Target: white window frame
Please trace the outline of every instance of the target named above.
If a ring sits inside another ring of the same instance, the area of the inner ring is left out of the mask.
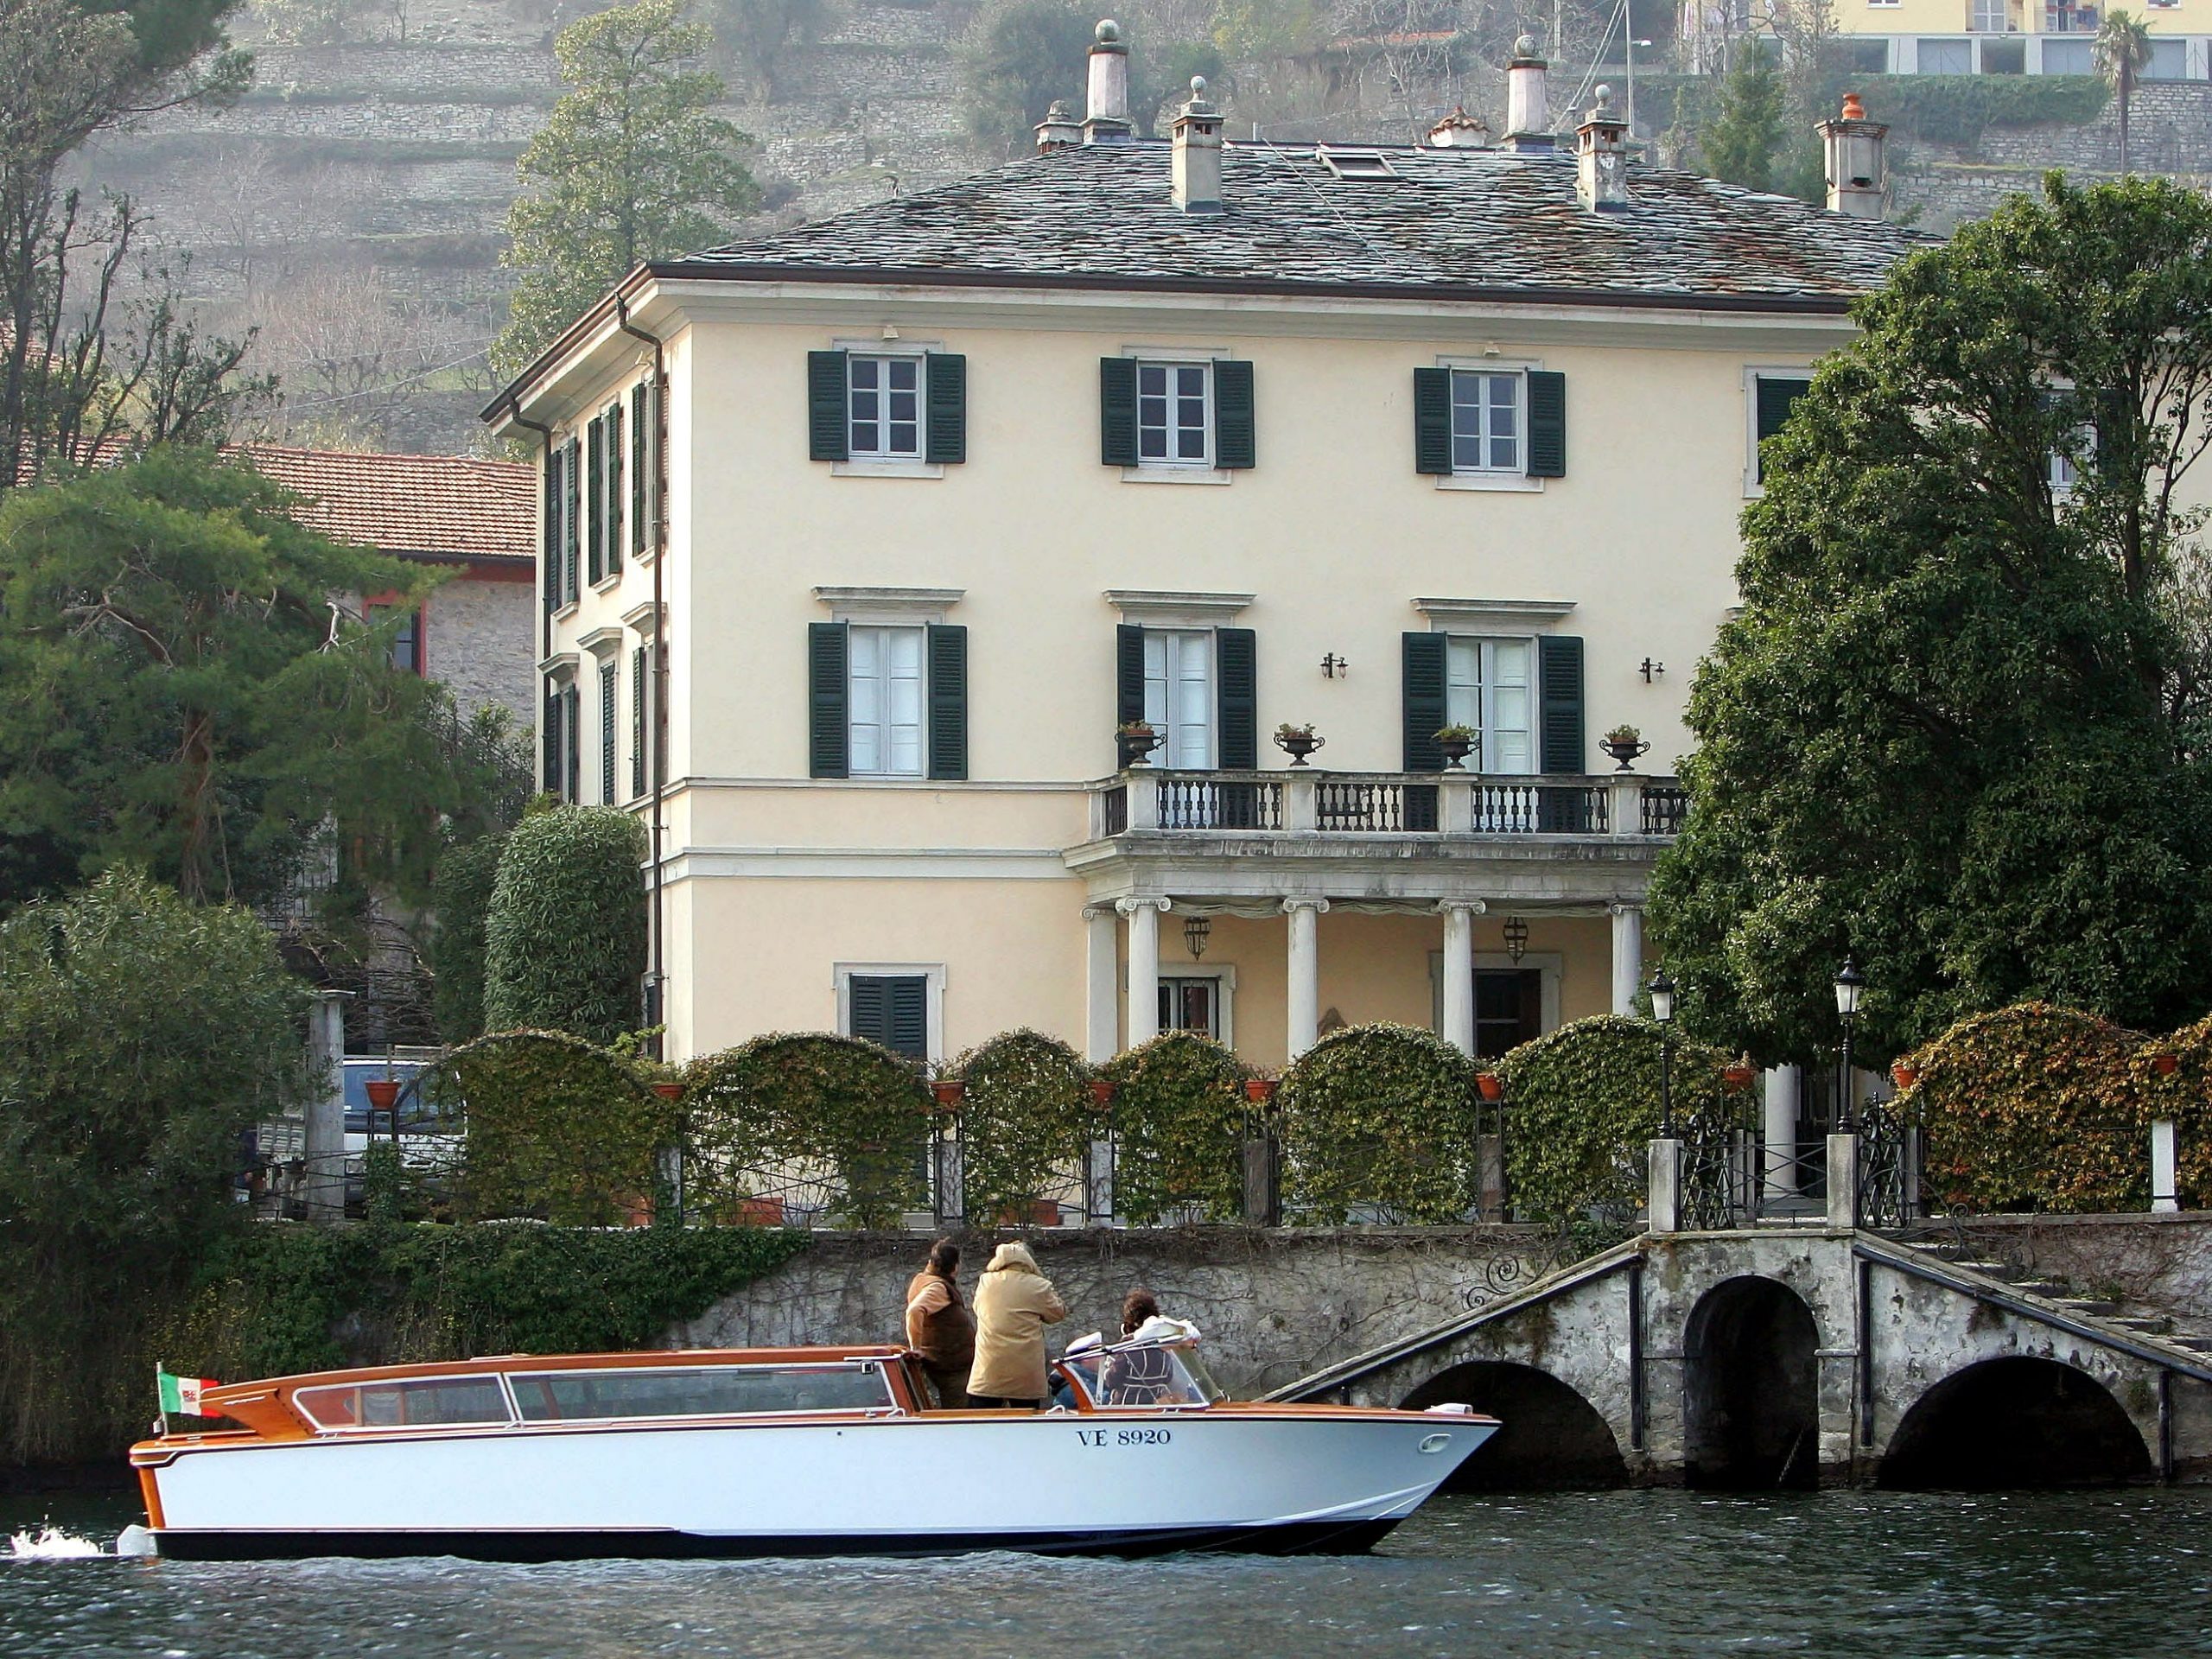
[[[844,426],[849,459],[830,464],[831,476],[906,479],[943,479],[946,474],[944,464],[927,461],[928,435],[928,355],[943,347],[938,340],[888,340],[874,337],[841,337],[831,340],[830,347],[847,354],[849,372],[844,411]],[[922,359],[918,377],[918,453],[912,456],[858,454],[850,453],[852,395],[849,371],[852,359],[894,357]]]
[[[1219,753],[1219,668],[1217,637],[1211,628],[1167,628],[1146,626],[1143,634],[1146,718],[1163,737],[1154,763],[1163,768],[1182,770],[1214,770]],[[1205,709],[1202,724],[1205,753],[1198,761],[1179,761],[1173,758],[1177,686],[1193,677],[1183,672],[1183,653],[1194,644],[1201,647],[1205,656],[1203,680],[1205,690]],[[1155,644],[1160,647],[1162,672],[1157,683],[1161,686],[1161,711],[1155,720],[1153,704],[1153,655]]]
[[[1811,381],[1815,375],[1815,365],[1808,364],[1789,365],[1770,363],[1745,365],[1742,377],[1745,440],[1743,483],[1743,494],[1745,499],[1763,498],[1764,486],[1759,475],[1758,436],[1758,384],[1764,378]]]
[[[1216,397],[1214,365],[1211,361],[1140,357],[1137,360],[1137,430],[1140,468],[1205,471],[1214,469]],[[1181,376],[1195,373],[1198,378],[1200,455],[1192,458],[1171,453],[1151,458],[1143,454],[1145,435],[1144,404],[1154,395],[1164,404],[1164,425],[1157,429],[1170,452],[1179,448],[1179,439],[1189,429],[1179,418],[1181,406],[1189,395],[1179,385]],[[1144,387],[1147,373],[1165,377],[1161,392],[1149,395]]]
[[[847,357],[846,432],[849,457],[860,461],[918,463],[925,457],[928,444],[926,354],[917,351],[851,351]],[[889,448],[889,429],[894,424],[887,402],[897,391],[887,383],[893,367],[910,363],[914,370],[913,448],[909,451]],[[877,416],[869,423],[878,429],[879,442],[874,448],[862,450],[858,444],[855,429],[861,423],[856,404],[863,393],[855,370],[864,364],[880,368],[881,384],[866,393],[877,399]]]
[[[847,738],[849,776],[862,779],[912,779],[927,777],[929,763],[928,638],[925,624],[903,620],[893,622],[848,623],[846,700]],[[887,672],[879,677],[885,699],[878,757],[887,764],[866,769],[856,763],[859,696],[855,643],[861,634],[887,638],[895,633],[913,635],[916,646],[915,764],[911,769],[889,766],[892,733],[895,728],[888,705],[891,676]]]
[[[1211,965],[1197,963],[1168,964],[1163,961],[1157,977],[1163,985],[1172,981],[1207,980],[1215,981],[1216,1039],[1226,1046],[1234,1047],[1234,1024],[1233,1011],[1236,970],[1233,963]]]
[[[2045,479],[2055,500],[2062,502],[2070,499],[2080,480],[2079,466],[2060,450],[2053,449],[2045,454]],[[2084,435],[2084,460],[2094,454],[2096,437],[2094,425],[2085,422],[2077,430]],[[2047,383],[2048,389],[2055,392],[2069,392],[2076,388],[2071,380],[2053,380]]]
[[[933,1064],[946,1057],[944,1017],[944,1000],[947,977],[946,963],[938,963],[836,962],[833,965],[836,1033],[849,1033],[851,1016],[851,982],[855,977],[919,976],[925,979],[925,1041],[930,1062]]]
[[[1538,768],[1512,772],[1498,772],[1493,766],[1495,744],[1491,741],[1497,728],[1494,717],[1496,694],[1499,688],[1494,675],[1487,671],[1484,660],[1493,654],[1491,648],[1501,645],[1519,645],[1527,652],[1528,724],[1522,729],[1531,763],[1539,762],[1541,713],[1538,705],[1538,649],[1535,634],[1446,631],[1447,721],[1455,717],[1448,704],[1452,693],[1452,657],[1455,644],[1477,647],[1478,671],[1475,687],[1478,700],[1478,719],[1471,722],[1482,741],[1472,767],[1478,777],[1534,777]]]
[[[1205,371],[1206,458],[1203,462],[1143,460],[1141,455],[1137,465],[1122,468],[1122,481],[1129,483],[1228,486],[1236,475],[1216,465],[1215,360],[1230,355],[1226,346],[1192,347],[1188,346],[1125,346],[1120,354],[1137,364],[1139,410],[1138,443],[1141,448],[1141,385],[1145,367],[1198,367]]]
[[[1541,493],[1548,480],[1529,475],[1529,420],[1528,374],[1543,368],[1541,359],[1506,358],[1488,353],[1479,356],[1438,356],[1433,365],[1448,371],[1452,378],[1447,394],[1447,410],[1456,411],[1457,378],[1462,373],[1516,376],[1520,381],[1516,405],[1520,423],[1518,466],[1510,469],[1484,467],[1460,469],[1456,461],[1456,436],[1448,439],[1454,452],[1452,471],[1435,477],[1435,486],[1440,490]]]

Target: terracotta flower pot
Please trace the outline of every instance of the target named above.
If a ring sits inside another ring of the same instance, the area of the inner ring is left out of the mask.
[[[933,1096],[938,1106],[948,1110],[957,1109],[963,1101],[966,1085],[964,1079],[948,1078],[933,1081],[931,1086]]]
[[[1731,1065],[1724,1067],[1722,1076],[1725,1086],[1731,1090],[1740,1090],[1749,1087],[1754,1077],[1754,1069],[1747,1065]]]
[[[623,1208],[624,1226],[633,1229],[651,1227],[653,1218],[653,1206],[651,1198],[639,1196],[626,1196],[618,1200]]]
[[[997,1225],[1012,1227],[1027,1225],[1041,1228],[1058,1227],[1060,1219],[1059,1206],[1056,1202],[1049,1200],[1033,1200],[1027,1206],[1008,1205],[1001,1209],[997,1218]]]
[[[784,1200],[779,1197],[746,1197],[737,1201],[737,1220],[740,1224],[768,1227],[783,1225],[785,1220]]]
[[[1917,1068],[1902,1060],[1893,1063],[1891,1071],[1893,1082],[1900,1090],[1909,1090],[1916,1086],[1920,1075]]]
[[[1271,1100],[1278,1086],[1277,1079],[1254,1077],[1245,1079],[1244,1089],[1247,1101],[1255,1104],[1263,1104]]]
[[[2160,1052],[2152,1056],[2152,1064],[2158,1074],[2163,1077],[2173,1076],[2177,1071],[2180,1063],[2178,1055],[2170,1052]]]
[[[651,1086],[655,1094],[664,1099],[672,1100],[681,1099],[684,1087],[679,1081],[655,1081]]]
[[[1484,1071],[1478,1074],[1477,1080],[1479,1093],[1484,1101],[1494,1103],[1502,1099],[1503,1091],[1503,1080],[1495,1071]]]
[[[1090,1088],[1094,1104],[1100,1111],[1109,1108],[1117,1090],[1116,1084],[1107,1078],[1095,1078],[1090,1080]]]
[[[396,1105],[402,1085],[397,1081],[386,1078],[367,1080],[365,1086],[367,1096],[371,1107],[377,1111],[391,1111]]]

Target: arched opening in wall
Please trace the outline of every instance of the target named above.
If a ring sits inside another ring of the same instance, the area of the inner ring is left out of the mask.
[[[1812,1488],[1819,1482],[1817,1333],[1810,1309],[1793,1290],[1774,1280],[1747,1275],[1724,1281],[1700,1298],[1687,1324],[1684,1347],[1685,1481],[1693,1487],[1736,1491]]]
[[[2104,1484],[2150,1477],[2154,1471],[2143,1436],[2110,1392],[2098,1380],[2064,1363],[2039,1357],[2006,1357],[1971,1364],[1933,1386],[1905,1413],[1879,1470],[1879,1484],[1888,1488],[1976,1490]]]
[[[1439,1488],[1446,1492],[1611,1488],[1624,1484],[1627,1472],[1613,1433],[1599,1412],[1574,1389],[1536,1368],[1507,1362],[1478,1361],[1454,1366],[1414,1389],[1402,1403],[1407,1410],[1458,1402],[1499,1419],[1502,1427]]]

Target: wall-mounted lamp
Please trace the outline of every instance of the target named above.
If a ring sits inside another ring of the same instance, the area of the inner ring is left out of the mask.
[[[1202,957],[1210,938],[1211,930],[1211,919],[1203,915],[1192,915],[1186,918],[1183,929],[1186,946],[1192,957],[1195,962]]]
[[[1516,914],[1509,916],[1503,924],[1503,931],[1506,951],[1510,961],[1517,965],[1525,953],[1529,934],[1529,926],[1522,918]]]
[[[1342,677],[1348,677],[1348,660],[1332,652],[1325,655],[1320,664],[1325,677],[1333,678]]]
[[[1647,656],[1640,664],[1640,671],[1646,683],[1649,683],[1664,674],[1666,665]]]

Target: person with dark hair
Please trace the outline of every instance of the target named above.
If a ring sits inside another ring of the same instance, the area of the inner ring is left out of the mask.
[[[925,1375],[941,1409],[962,1409],[969,1404],[967,1382],[974,1356],[976,1322],[961,1294],[956,1276],[961,1253],[952,1239],[940,1236],[931,1247],[925,1267],[909,1282],[905,1318],[907,1345],[920,1357]]]
[[[1122,1338],[1124,1341],[1133,1338],[1147,1319],[1160,1317],[1160,1311],[1155,1297],[1147,1288],[1137,1287],[1130,1290],[1125,1298],[1121,1314]]]
[[[1167,1351],[1160,1346],[1136,1346],[1110,1355],[1102,1378],[1103,1403],[1128,1406],[1158,1404],[1175,1385],[1175,1368]],[[1121,1314],[1122,1344],[1171,1342],[1195,1333],[1193,1327],[1163,1315],[1153,1294],[1141,1287],[1127,1293]]]

